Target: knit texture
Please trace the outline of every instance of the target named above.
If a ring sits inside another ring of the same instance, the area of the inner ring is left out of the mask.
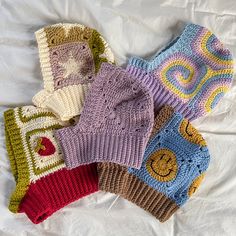
[[[33,101],[34,104],[40,107],[51,109],[61,120],[68,120],[73,117],[79,115],[81,112],[86,94],[95,75],[98,71],[102,62],[108,62],[113,63],[114,59],[113,55],[108,45],[100,34],[95,30],[79,24],[57,24],[45,27],[39,30],[35,33],[39,49],[39,53],[40,61],[44,83],[44,89],[34,96]]]
[[[218,103],[229,89],[231,85],[233,77],[233,60],[230,51],[224,47],[217,37],[207,29],[201,26],[193,24],[188,24],[185,28],[180,36],[171,42],[168,46],[158,53],[149,61],[139,58],[134,57],[129,60],[127,70],[134,75],[137,75],[147,87],[151,90],[153,94],[155,113],[164,105],[171,105],[177,111],[181,113],[189,120],[193,120],[210,112]],[[146,76],[140,76],[140,74],[146,74]]]
[[[179,113],[175,113],[172,107],[165,106],[160,111],[156,117],[152,134],[149,140],[144,156],[141,168],[139,170],[111,163],[98,163],[99,189],[101,190],[118,194],[149,212],[162,222],[168,220],[174,212],[182,206],[196,190],[199,186],[209,165],[210,156],[204,139],[190,123]]]
[[[74,127],[70,127],[58,130],[56,134],[64,153],[65,161],[67,168],[73,168],[80,165],[96,162],[113,162],[136,168],[140,168],[142,161],[144,152],[151,130],[153,123],[153,100],[148,90],[139,82],[122,68],[107,63],[103,63],[100,70],[93,83],[90,91],[86,98],[85,105],[78,124]]]
[[[59,122],[55,116],[47,110],[42,108],[37,108],[33,106],[25,106],[8,110],[4,114],[5,121],[6,141],[7,150],[9,155],[12,172],[16,182],[16,186],[14,192],[12,193],[9,205],[9,210],[15,213],[20,212],[25,213],[32,222],[36,224],[43,221],[56,211],[68,204],[82,197],[92,193],[98,190],[98,180],[96,166],[95,164],[79,167],[72,170],[66,170],[62,153],[58,144],[54,136],[54,130],[61,128],[64,123]]]

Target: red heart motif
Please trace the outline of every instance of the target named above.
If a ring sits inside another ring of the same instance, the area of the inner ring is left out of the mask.
[[[39,139],[38,137],[37,143],[37,147],[36,145],[35,151],[41,156],[46,156],[54,154],[56,150],[55,147],[51,141],[46,137],[40,137]]]

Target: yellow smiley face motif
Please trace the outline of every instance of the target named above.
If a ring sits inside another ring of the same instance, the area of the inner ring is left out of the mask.
[[[206,146],[206,142],[205,141],[199,132],[185,119],[181,122],[181,124],[179,130],[179,131],[184,138],[190,142],[198,145],[205,146]]]
[[[165,182],[173,180],[176,176],[178,168],[175,154],[171,151],[167,149],[160,149],[151,155],[146,163],[146,168],[150,175],[154,178],[161,182]]]
[[[188,191],[188,195],[189,197],[193,195],[196,191],[197,189],[200,185],[205,176],[205,174],[202,174],[200,175],[196,178],[194,180],[190,186]]]

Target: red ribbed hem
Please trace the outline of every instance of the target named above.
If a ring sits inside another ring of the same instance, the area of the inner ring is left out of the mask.
[[[72,202],[97,191],[98,191],[98,177],[97,173],[96,164],[92,164],[90,165],[83,166],[70,170],[64,168],[52,174],[46,176],[31,184],[19,207],[19,212],[24,212],[33,223],[38,224],[46,219],[55,212],[60,209]]]

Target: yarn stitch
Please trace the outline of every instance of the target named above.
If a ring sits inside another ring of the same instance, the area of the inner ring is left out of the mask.
[[[69,170],[66,169],[61,150],[54,136],[55,130],[66,124],[57,120],[54,114],[45,109],[32,106],[25,106],[8,110],[4,113],[5,123],[6,145],[10,160],[11,167],[16,183],[16,187],[10,198],[9,210],[15,213],[20,212],[25,213],[33,223],[37,224],[43,221],[56,211],[68,204],[80,198],[98,190],[98,180],[97,176],[96,165],[89,165]]]
[[[103,63],[100,70],[93,83],[90,91],[86,98],[85,105],[78,124],[74,127],[65,128],[57,131],[56,134],[64,153],[66,166],[70,169],[80,165],[96,162],[106,162],[104,161],[119,163],[123,165],[139,168],[141,165],[144,152],[150,133],[153,122],[153,100],[148,90],[139,82],[122,68],[107,63]]]
[[[73,117],[79,115],[82,109],[84,100],[90,84],[93,82],[94,76],[98,71],[102,62],[107,62],[114,63],[114,57],[108,45],[100,34],[95,30],[79,24],[57,24],[42,28],[35,33],[39,48],[39,53],[40,61],[44,83],[44,89],[34,96],[33,103],[38,106],[51,109],[61,120],[68,120]]]
[[[154,105],[156,113],[163,105],[169,104],[177,111],[183,114],[187,119],[192,120],[211,112],[231,86],[233,77],[233,60],[230,51],[224,47],[217,37],[207,29],[201,26],[193,24],[188,24],[180,36],[171,42],[167,47],[157,54],[149,61],[139,58],[134,57],[130,59],[127,69],[130,73],[137,75],[142,74],[148,74],[142,78],[143,83],[152,91],[154,98]]]
[[[136,175],[139,179],[158,191],[163,193],[175,202],[179,206],[183,205],[188,200],[188,191],[191,183],[203,173],[208,168],[210,157],[205,141],[195,128],[179,113],[174,113],[169,119],[165,126],[160,129],[158,133],[149,142],[145,152],[142,166],[140,170],[129,169],[129,173]]]
[[[202,181],[209,164],[210,156],[204,139],[192,125],[179,113],[175,113],[172,107],[165,106],[159,112],[155,119],[153,131],[146,148],[142,165],[140,169],[129,168],[111,163],[98,163],[99,189],[101,190],[118,194],[149,212],[162,222],[168,220],[189,198],[197,189]]]

